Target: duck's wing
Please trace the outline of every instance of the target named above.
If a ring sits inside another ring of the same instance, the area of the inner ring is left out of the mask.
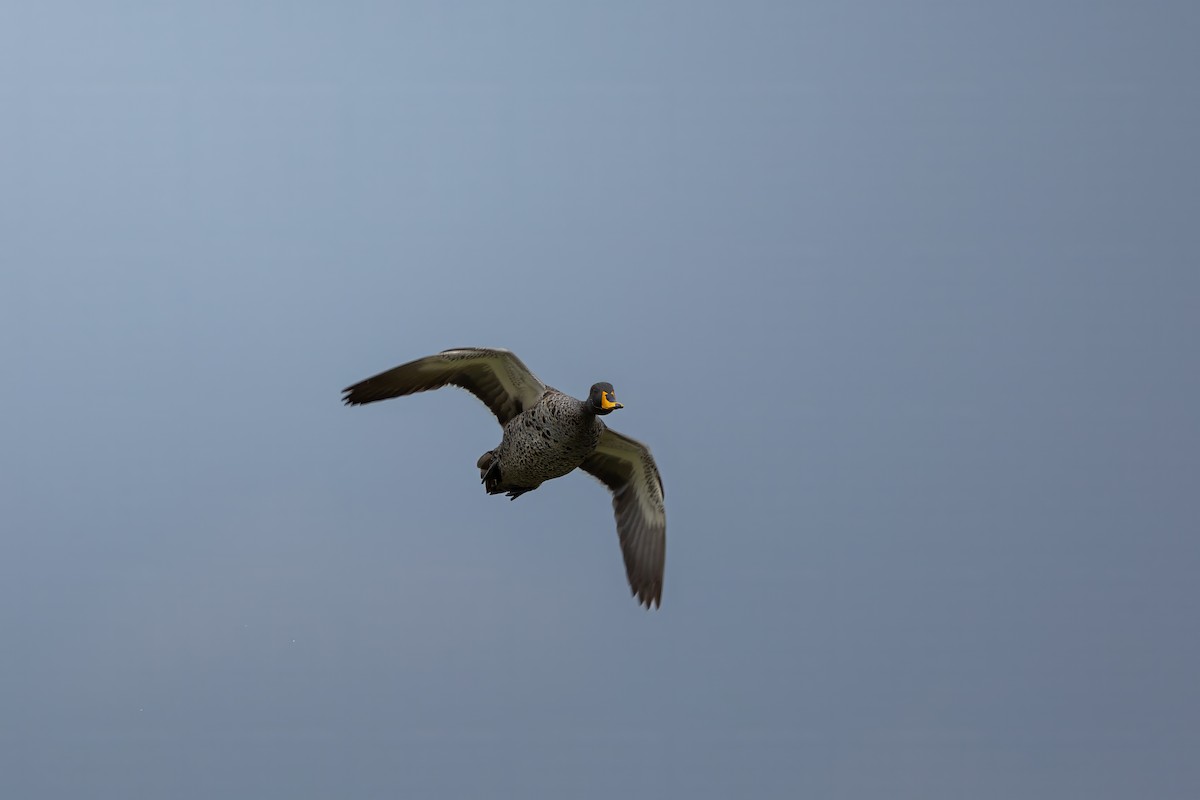
[[[665,563],[666,522],[662,481],[651,453],[644,444],[606,428],[595,452],[584,461],[580,468],[607,484],[613,495],[613,504],[619,538],[631,591],[646,608],[660,605]]]
[[[357,383],[343,390],[343,401],[348,405],[358,405],[453,385],[468,390],[488,406],[502,425],[521,412],[537,403],[547,388],[513,353],[504,349],[461,348],[448,350],[404,364]]]

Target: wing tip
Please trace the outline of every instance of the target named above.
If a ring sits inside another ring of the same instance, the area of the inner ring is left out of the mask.
[[[662,589],[661,584],[655,584],[639,588],[631,586],[631,594],[636,599],[640,606],[644,607],[647,611],[661,608],[661,601]]]

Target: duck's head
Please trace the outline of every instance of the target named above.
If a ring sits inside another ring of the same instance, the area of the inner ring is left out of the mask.
[[[624,408],[621,403],[616,402],[614,389],[610,383],[602,382],[594,384],[591,388],[588,400],[589,409],[596,415],[606,415],[619,408]]]

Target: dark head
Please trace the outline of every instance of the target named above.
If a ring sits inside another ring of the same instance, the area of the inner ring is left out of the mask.
[[[595,383],[591,388],[587,403],[590,411],[597,415],[606,415],[617,409],[622,408],[622,404],[616,402],[615,392],[611,384],[606,382]]]

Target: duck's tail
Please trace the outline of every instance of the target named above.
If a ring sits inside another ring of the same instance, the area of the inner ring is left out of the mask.
[[[488,494],[494,494],[505,493],[511,500],[538,487],[501,487],[502,477],[498,458],[494,450],[484,453],[476,463],[481,472],[481,480]]]
[[[488,494],[495,494],[500,492],[499,485],[501,481],[501,476],[498,459],[494,450],[489,450],[478,459],[477,466],[481,472],[481,480]]]

